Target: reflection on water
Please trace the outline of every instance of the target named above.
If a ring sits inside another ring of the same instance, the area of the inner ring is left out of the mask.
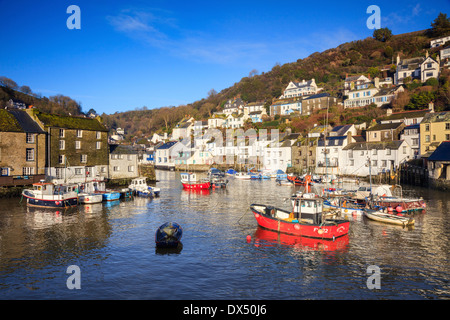
[[[416,224],[413,230],[379,223],[361,217],[351,222],[349,235],[332,241],[293,237],[258,228],[249,207],[252,203],[270,204],[280,208],[290,209],[289,197],[302,187],[277,186],[275,181],[243,181],[230,179],[227,189],[205,190],[183,190],[177,172],[156,171],[162,196],[154,199],[143,198],[80,206],[66,210],[33,209],[19,203],[19,199],[0,199],[0,299],[7,299],[282,299],[423,299],[448,297],[450,293],[448,269],[450,238],[448,214],[450,205],[448,194],[426,189],[403,188],[403,195],[409,197],[423,197],[428,205],[426,213],[415,215]],[[183,246],[170,251],[159,251],[155,245],[155,233],[158,227],[167,221],[175,221],[183,227]],[[66,288],[67,267],[72,264],[80,266],[83,289],[74,291]],[[381,290],[369,290],[366,286],[368,265],[378,265],[382,271]]]

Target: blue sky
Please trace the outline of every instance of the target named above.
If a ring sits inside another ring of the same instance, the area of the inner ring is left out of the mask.
[[[219,92],[237,82],[255,69],[259,72],[268,72],[278,63],[292,62],[316,52],[320,52],[346,42],[362,39],[372,35],[373,31],[367,28],[366,21],[371,15],[365,12],[370,5],[378,5],[381,11],[381,27],[388,27],[396,34],[426,29],[441,11],[450,15],[450,1],[260,1],[194,1],[159,0],[149,1],[63,1],[0,1],[0,76],[10,77],[20,85],[29,85],[32,90],[45,96],[63,94],[81,102],[84,112],[93,107],[98,113],[108,114],[145,107],[150,108],[188,104],[206,97],[209,90],[214,89]],[[70,15],[66,11],[70,5],[77,5],[81,10],[81,30],[69,30],[65,24]]]

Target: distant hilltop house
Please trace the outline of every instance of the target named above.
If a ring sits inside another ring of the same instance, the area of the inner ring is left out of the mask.
[[[450,36],[445,36],[447,37],[444,37],[436,39],[430,41],[430,48],[433,48],[438,47],[445,44],[445,43],[450,41]]]
[[[386,79],[381,80],[376,76],[373,81],[364,76],[346,78],[344,86],[344,92],[347,98],[344,101],[344,107],[346,108],[361,107],[374,104],[378,107],[380,107],[391,102],[399,93],[404,91],[403,86],[394,86],[390,85],[390,81]]]
[[[291,81],[288,85],[284,91],[284,94],[278,99],[285,99],[299,97],[316,94],[320,91],[322,90],[322,88],[318,88],[316,84],[315,79],[312,79],[307,81],[305,80],[300,81],[302,82],[295,82]]]
[[[397,56],[396,63],[396,71],[394,79],[394,82],[396,85],[403,84],[406,78],[410,80],[418,79],[422,82],[426,82],[430,78],[438,78],[440,73],[440,59],[438,55],[437,60],[430,57],[427,52],[425,57],[420,57],[405,59],[401,60],[398,54]]]
[[[245,105],[244,101],[240,98],[234,98],[236,99],[231,99],[229,100],[224,104],[223,113],[228,115],[229,114],[237,113],[238,114],[243,112],[244,105]]]

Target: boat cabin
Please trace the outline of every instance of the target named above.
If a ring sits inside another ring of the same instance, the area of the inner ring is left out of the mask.
[[[304,221],[309,223],[318,224],[322,223],[323,199],[315,196],[316,195],[311,193],[307,193],[293,198],[293,208],[294,218],[300,221]]]
[[[192,182],[197,181],[197,178],[195,173],[181,173],[181,181],[184,182]]]
[[[144,177],[140,177],[142,178],[135,178],[131,181],[130,186],[130,188],[135,187],[139,187],[144,186],[144,188],[147,184],[146,182],[146,178]]]
[[[72,193],[76,193],[78,190],[78,186],[76,185],[54,185],[53,183],[49,183],[39,182],[41,183],[37,183],[33,184],[33,189],[31,190],[34,195],[36,196],[55,195],[59,195]]]
[[[92,193],[101,192],[106,190],[105,183],[106,182],[102,181],[92,180],[93,181],[89,181],[82,183],[80,183],[80,191],[86,193]]]

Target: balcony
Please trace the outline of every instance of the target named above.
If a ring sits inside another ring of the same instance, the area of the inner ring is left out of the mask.
[[[46,177],[44,173],[39,175],[15,176],[1,176],[0,179],[0,186],[19,186],[30,185],[34,183],[40,182],[40,180],[45,180]]]

